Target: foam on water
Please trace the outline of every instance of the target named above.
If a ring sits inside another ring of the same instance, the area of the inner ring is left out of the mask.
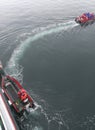
[[[50,25],[47,27],[41,27],[33,30],[31,34],[33,36],[29,36],[29,38],[28,38],[23,42],[21,42],[21,43],[14,51],[8,63],[7,68],[10,68],[13,72],[14,73],[12,74],[18,75],[17,70],[20,68],[21,69],[22,69],[21,66],[19,67],[18,63],[21,58],[23,55],[25,51],[30,45],[31,44],[33,43],[31,42],[38,40],[38,39],[51,34],[60,32],[61,31],[65,31],[69,29],[71,29],[76,26],[78,25],[73,21],[68,21],[70,22],[56,24]],[[14,70],[16,71],[15,73],[14,71]],[[15,70],[16,67],[17,69]],[[21,70],[20,72],[22,72]],[[24,34],[25,36],[25,33]]]
[[[32,129],[34,130],[43,130],[43,129],[39,127],[39,129],[37,126]]]

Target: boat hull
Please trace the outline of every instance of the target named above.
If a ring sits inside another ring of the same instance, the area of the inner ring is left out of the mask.
[[[86,14],[82,14],[82,15],[75,18],[75,22],[81,25],[81,26],[86,25],[93,24],[95,21],[95,15],[94,14],[90,14],[90,12],[89,15],[93,16],[90,18],[85,15],[87,14],[89,13],[85,13]]]
[[[8,75],[7,75],[3,77],[2,77],[1,81],[0,85],[1,83],[1,87],[3,91],[3,92],[5,95],[8,101],[9,105],[13,107],[17,113],[21,114],[25,113],[23,112],[30,108],[34,109],[35,107],[35,106],[34,102],[32,98],[28,93],[16,79]],[[23,89],[24,93],[20,93],[24,95],[20,95],[23,96],[23,99],[21,98],[19,94]]]

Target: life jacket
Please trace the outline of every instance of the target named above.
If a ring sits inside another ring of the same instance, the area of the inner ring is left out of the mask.
[[[25,100],[27,97],[27,92],[23,89],[21,89],[18,93],[19,98],[20,96],[21,101]]]

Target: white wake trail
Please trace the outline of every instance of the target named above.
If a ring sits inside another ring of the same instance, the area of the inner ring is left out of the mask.
[[[32,44],[32,42],[37,40],[45,36],[60,32],[62,31],[66,31],[66,30],[74,28],[74,27],[78,25],[73,21],[68,21],[70,22],[62,23],[58,24],[50,25],[47,27],[42,27],[38,29],[33,30],[31,34],[33,36],[29,36],[29,38],[27,38],[24,42],[20,42],[22,43],[14,50],[10,59],[8,62],[7,67],[6,65],[6,69],[5,67],[7,73],[13,76],[22,83],[23,81],[23,77],[22,73],[23,71],[23,67],[19,65],[19,62],[21,58],[22,58],[24,53],[28,47]],[[32,129],[35,130],[42,130],[44,129],[40,126],[36,126]],[[42,113],[44,113],[45,116],[48,121],[48,117],[47,114],[46,114],[43,109],[40,110],[43,110]],[[59,121],[59,130],[61,125],[62,125]]]
[[[36,29],[32,31],[31,35],[33,34],[33,36],[31,36],[24,41],[25,42],[21,42],[21,43],[14,51],[7,65],[6,69],[8,72],[9,74],[9,71],[11,75],[16,76],[16,78],[20,79],[21,81],[22,76],[21,74],[23,70],[23,69],[20,65],[19,67],[19,63],[18,65],[19,61],[23,55],[25,51],[30,45],[31,44],[33,43],[31,42],[38,40],[38,39],[51,34],[57,33],[61,31],[65,31],[69,29],[71,29],[78,25],[79,24],[77,24],[73,21],[68,21],[70,22],[56,24],[48,26],[49,27],[40,27],[40,28],[36,30]],[[34,33],[35,31],[35,35]]]

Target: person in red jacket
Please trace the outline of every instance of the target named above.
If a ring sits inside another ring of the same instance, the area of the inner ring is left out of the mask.
[[[23,89],[21,89],[18,93],[19,98],[20,96],[21,101],[23,101],[28,98],[26,97],[28,96],[26,91]]]

